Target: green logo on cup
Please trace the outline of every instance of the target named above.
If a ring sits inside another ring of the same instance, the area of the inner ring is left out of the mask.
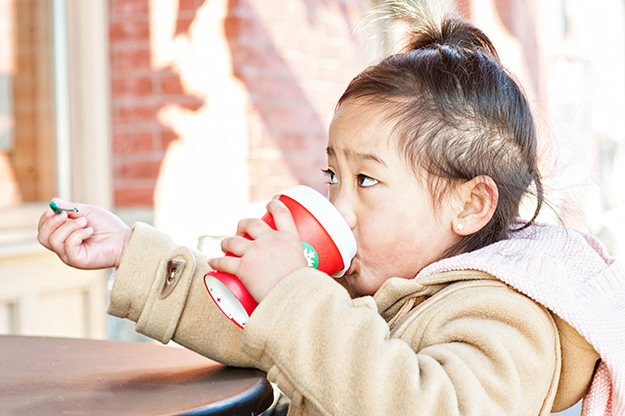
[[[303,248],[304,254],[308,264],[308,267],[312,268],[317,269],[319,264],[319,257],[316,251],[313,246],[304,241],[301,241],[301,242]]]

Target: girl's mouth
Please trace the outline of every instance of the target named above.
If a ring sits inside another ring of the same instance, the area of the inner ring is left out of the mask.
[[[357,267],[357,261],[356,257],[354,257],[351,262],[349,267],[345,274],[345,276],[350,276],[355,273],[356,273]]]

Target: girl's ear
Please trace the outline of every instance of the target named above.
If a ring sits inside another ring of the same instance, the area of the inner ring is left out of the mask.
[[[472,234],[480,230],[489,222],[493,215],[497,206],[498,198],[498,189],[493,179],[486,175],[480,175],[468,181],[461,185],[457,195],[460,208],[458,214],[453,218],[452,223],[453,232],[460,236],[464,236]]]

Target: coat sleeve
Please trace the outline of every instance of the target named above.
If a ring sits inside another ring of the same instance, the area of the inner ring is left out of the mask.
[[[136,322],[136,331],[161,342],[166,343],[173,339],[177,343],[210,358],[230,365],[250,367],[257,367],[257,363],[240,350],[242,330],[223,315],[213,302],[205,288],[204,276],[210,269],[207,256],[200,252],[176,245],[167,236],[147,224],[137,223],[133,228],[133,235],[119,268],[116,272],[108,309],[109,314]],[[164,290],[164,284],[171,290]]]
[[[406,316],[392,333],[370,297],[352,300],[341,286],[324,274],[299,271],[279,283],[261,303],[248,322],[243,338],[242,349],[257,361],[272,381],[308,414],[352,415],[356,414],[379,415],[548,415],[559,375],[559,345],[555,326],[549,313],[535,303],[498,282],[485,283],[485,287],[454,285],[423,302]]]
[[[468,287],[453,284],[413,309],[391,333],[372,297],[354,299],[332,278],[320,272],[304,269],[291,274],[274,288],[253,313],[243,331],[226,318],[213,303],[204,286],[203,276],[209,269],[206,256],[193,250],[177,246],[165,235],[144,224],[137,224],[114,283],[108,313],[135,321],[137,331],[162,342],[174,341],[201,354],[226,364],[260,368],[268,373],[268,378],[292,399],[294,407],[308,414],[351,415],[355,414],[424,415],[548,415],[559,375],[559,344],[553,320],[544,309],[502,284],[486,283],[484,287]],[[176,274],[171,292],[162,297],[163,282],[167,279],[170,260],[185,264],[181,272]]]

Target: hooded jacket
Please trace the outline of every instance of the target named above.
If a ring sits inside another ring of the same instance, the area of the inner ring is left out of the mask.
[[[482,249],[434,263],[420,272],[417,278],[452,270],[480,270],[492,275],[538,302],[570,325],[590,343],[601,357],[591,388],[584,401],[582,415],[625,415],[625,271],[622,264],[609,256],[604,246],[596,238],[572,229],[542,224],[537,224],[515,233],[512,239],[498,242]]]
[[[596,314],[576,311],[581,306],[571,299],[570,310],[550,301],[571,290],[568,296],[579,295],[578,289],[569,289],[565,276],[573,270],[561,271],[557,261],[547,262],[554,253],[567,262],[560,250],[574,248],[593,258],[593,276],[600,275],[616,263],[605,257],[602,263],[588,253],[588,237],[556,228],[537,226],[516,234],[515,238],[481,250],[436,263],[423,270],[415,279],[389,279],[374,296],[351,299],[343,287],[324,273],[305,268],[292,274],[275,287],[252,314],[244,332],[229,321],[211,301],[202,278],[209,269],[204,254],[173,244],[167,237],[148,226],[138,223],[113,285],[109,313],[136,321],[136,330],[165,343],[171,340],[226,364],[261,368],[292,401],[290,414],[546,415],[570,406],[585,394],[592,378],[593,388],[611,386],[612,393],[603,407],[594,400],[595,409],[619,409],[622,392],[617,380],[623,365],[618,358],[621,345],[611,334],[594,344],[581,336],[602,337],[603,323],[595,329],[587,328],[585,317]],[[598,299],[618,331],[621,304],[617,300],[609,307],[602,296],[623,282],[617,269],[606,279],[614,286],[604,287],[602,279],[581,278],[592,290],[591,305]],[[510,275],[526,281],[542,281],[529,272],[555,275],[544,282],[559,281],[562,288],[547,300],[532,296],[539,286],[518,284]],[[185,265],[182,271],[170,274],[171,259]],[[596,375],[594,371],[599,354],[605,353]],[[569,242],[568,235],[575,235],[575,242]],[[547,256],[544,246],[553,247]],[[544,239],[542,246],[533,241]],[[585,412],[594,411],[585,405]]]

